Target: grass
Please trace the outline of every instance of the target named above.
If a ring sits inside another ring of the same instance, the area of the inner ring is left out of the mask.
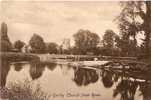
[[[9,95],[9,100],[49,100],[49,95],[42,91],[40,86],[38,84],[34,90],[31,84],[28,80],[23,81],[25,82],[12,83],[8,85]]]

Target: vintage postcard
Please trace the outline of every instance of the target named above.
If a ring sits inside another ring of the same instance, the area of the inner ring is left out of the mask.
[[[29,0],[1,0],[0,3],[0,67],[0,100],[151,100],[151,1],[85,1],[69,1]]]

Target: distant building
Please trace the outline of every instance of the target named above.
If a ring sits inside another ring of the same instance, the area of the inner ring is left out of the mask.
[[[30,53],[32,50],[31,46],[28,45],[24,45],[22,49],[21,48],[21,52],[26,53]]]
[[[61,53],[62,54],[70,54],[70,50],[69,52],[71,46],[70,45],[70,39],[66,39],[68,38],[64,39],[60,47]]]
[[[62,49],[66,50],[70,49],[70,39],[67,38],[63,40],[62,45]]]
[[[26,47],[28,46],[24,45],[21,50],[21,52],[26,53],[26,49],[28,49]]]

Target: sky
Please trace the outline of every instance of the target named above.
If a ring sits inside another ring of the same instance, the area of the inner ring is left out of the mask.
[[[13,42],[17,40],[21,40],[27,43],[28,43],[31,37],[34,33],[38,34],[43,37],[45,42],[55,42],[59,44],[61,44],[64,38],[69,38],[73,40],[72,36],[80,29],[87,29],[98,34],[101,39],[106,29],[111,29],[117,33],[118,33],[117,23],[113,22],[113,21],[119,14],[121,10],[120,9],[119,2],[117,1],[94,1],[96,2],[90,1],[34,1],[36,0],[30,1],[18,1],[12,0],[10,1],[4,1],[0,2],[0,22],[4,22],[7,23],[8,27],[8,35],[11,41]]]

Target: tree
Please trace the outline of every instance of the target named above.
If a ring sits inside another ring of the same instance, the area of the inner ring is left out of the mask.
[[[132,51],[135,51],[136,53],[137,43],[136,36],[139,32],[140,28],[139,30],[141,23],[138,21],[137,20],[136,14],[137,15],[135,10],[137,7],[139,3],[137,2],[131,1],[127,1],[129,2],[121,2],[121,6],[123,7],[122,11],[118,17],[118,21],[120,32],[120,39],[117,40],[118,46],[122,51],[122,55],[128,56],[132,56],[129,54],[137,55],[132,53],[135,53]],[[132,49],[134,50],[131,50]]]
[[[87,52],[91,52],[95,53],[95,51],[100,40],[99,36],[95,33],[93,33],[88,30],[81,30],[83,29],[80,30],[76,33],[73,35],[75,41],[75,45],[76,49],[79,54],[86,54]]]
[[[114,34],[113,30],[107,29],[109,30],[106,30],[104,35],[103,38],[102,43],[103,41],[103,46],[108,49],[112,49],[114,46],[114,42],[115,38],[114,40],[115,36],[115,32]]]
[[[55,53],[54,54],[58,53],[58,45],[56,43],[50,42],[52,43],[47,43],[46,46],[46,52],[51,54]]]
[[[129,40],[128,38],[133,37],[133,39],[136,45],[137,43],[136,38],[136,34],[143,33],[143,31],[145,35],[144,44],[145,53],[147,54],[151,51],[149,50],[150,48],[150,44],[151,38],[150,40],[151,30],[151,2],[149,1],[130,1],[126,2],[121,2],[121,4],[122,8],[123,8],[121,13],[120,14],[117,19],[118,19],[118,21],[120,32],[122,35],[126,35],[124,36]],[[139,17],[142,20],[138,20]]]
[[[33,53],[44,53],[45,51],[45,45],[44,41],[42,37],[36,34],[34,34],[31,38],[29,42],[29,44],[31,47]]]
[[[124,36],[120,37],[118,35],[115,39],[116,45],[116,47],[120,49],[120,55],[123,56],[136,56],[136,53],[138,53],[134,50],[136,50],[136,47],[135,41],[131,40],[128,38],[127,38]],[[134,48],[135,48],[135,49],[134,49]]]
[[[14,47],[20,51],[21,51],[21,50],[25,44],[25,43],[19,40],[17,40],[16,42],[15,40]]]
[[[150,43],[151,45],[151,1],[143,1],[145,2],[141,2],[141,4],[139,5],[142,5],[138,8],[139,10],[138,15],[142,18],[143,22],[141,25],[141,30],[145,32],[145,41],[144,39],[145,46],[144,44],[145,48],[145,52],[147,56],[150,52],[151,48]],[[143,9],[143,4],[144,4],[146,9]]]
[[[116,35],[114,31],[110,29],[106,30],[104,35],[103,36],[103,41],[102,39],[103,47],[102,46],[101,51],[104,53],[102,55],[113,56],[117,55],[115,56],[119,55],[116,53],[118,52],[116,48],[116,44],[115,46],[116,43],[115,38],[119,35]]]
[[[11,51],[12,47],[12,45],[7,34],[8,28],[7,30],[7,25],[4,21],[1,25],[1,34],[0,32],[1,39],[1,43],[0,44],[1,48],[0,46],[1,51],[6,51],[4,52]]]

